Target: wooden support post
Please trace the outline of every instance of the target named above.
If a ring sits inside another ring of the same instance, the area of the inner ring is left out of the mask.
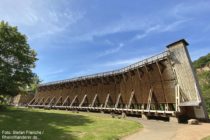
[[[142,115],[144,111],[144,104],[141,105]]]
[[[148,75],[148,80],[150,85],[150,89],[148,99],[147,106],[147,110],[151,111],[150,110],[151,108],[151,104],[153,93],[153,86],[151,82],[151,76],[149,71],[145,63],[144,67]]]
[[[39,102],[40,98],[37,98],[33,104],[35,105]]]
[[[119,94],[118,95],[117,100],[115,106],[115,108],[118,108],[118,105],[121,97],[121,93]]]
[[[168,111],[169,109],[169,105],[167,104],[165,104],[165,111]]]
[[[48,105],[49,106],[50,106],[52,102],[55,98],[55,95],[50,101]]]
[[[129,101],[127,108],[127,109],[131,109],[130,108],[134,95],[135,92],[133,91],[132,90]]]
[[[58,103],[62,97],[61,95],[56,102],[54,106],[57,106]]]
[[[153,90],[151,89],[150,88],[149,96],[148,96],[147,109],[148,110],[150,111],[152,98],[153,94]]]
[[[126,82],[126,78],[124,74],[122,74],[124,82],[125,84]]]
[[[168,103],[165,92],[164,83],[164,82],[161,69],[160,68],[159,64],[156,60],[156,65],[158,69],[161,81],[161,85],[163,92],[165,102],[167,105],[167,110],[165,111],[168,111]]]
[[[104,108],[106,108],[109,100],[110,94],[107,94],[106,100],[105,101]]]
[[[67,96],[62,105],[63,107],[69,98],[69,96]]]
[[[79,107],[83,107],[82,106],[87,96],[86,94],[85,94],[80,104],[79,103]]]
[[[42,97],[40,101],[39,101],[37,105],[38,105],[42,104],[40,103],[43,102],[44,97]]]
[[[137,70],[138,75],[140,82],[142,80],[141,75],[138,67]]]
[[[77,98],[77,96],[76,94],[70,105],[71,108]]]
[[[97,98],[97,94],[95,94],[94,98],[91,104],[91,107],[94,107],[95,102]]]
[[[32,102],[35,101],[35,97],[27,104],[30,105],[31,105]]]
[[[180,87],[178,83],[175,88],[176,99],[175,97],[176,101],[176,111],[179,112],[180,112],[180,106],[179,108],[180,100]]]
[[[46,99],[42,104],[43,105],[45,105],[49,98],[48,96]]]

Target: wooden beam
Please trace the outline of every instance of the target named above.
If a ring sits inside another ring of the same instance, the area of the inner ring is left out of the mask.
[[[134,95],[135,92],[133,91],[132,90],[129,101],[127,108],[127,109],[131,109],[130,108]]]
[[[139,68],[137,68],[137,72],[140,82],[142,79]]]
[[[45,105],[49,98],[48,96],[46,99],[42,104],[43,105]]]
[[[161,81],[161,85],[163,92],[165,103],[168,104],[168,102],[166,96],[164,85],[164,82],[161,70],[159,65],[157,61],[156,60],[156,65],[158,69]]]
[[[108,93],[105,101],[104,108],[106,108],[110,97],[110,93],[109,95]]]
[[[148,100],[147,105],[147,110],[150,110],[151,108],[151,104],[153,93],[153,89],[151,88],[149,92]]]
[[[120,95],[119,93],[116,101],[115,108],[118,108],[118,106],[121,96],[121,92]]]
[[[50,106],[52,102],[55,98],[55,95],[50,101],[48,105],[49,106]]]
[[[87,94],[85,94],[80,104],[79,103],[79,107],[83,107],[82,106],[87,97]]]
[[[32,102],[35,101],[35,97],[27,104],[30,105],[31,105]]]
[[[180,112],[180,106],[179,108],[180,100],[180,87],[178,83],[175,88],[175,90],[176,98],[175,96],[176,102],[176,111],[179,112]]]
[[[33,105],[37,105],[36,104],[39,100],[41,98],[37,97],[39,98],[36,98],[33,104]]]
[[[40,101],[39,101],[37,105],[38,105],[42,104],[40,103],[43,102],[44,97],[42,97]]]
[[[32,105],[34,105],[39,101],[39,97],[38,97],[36,98],[35,99],[35,100]]]
[[[93,108],[98,95],[96,93],[91,104],[91,108],[92,106]]]
[[[77,95],[76,94],[72,101],[70,105],[71,108],[72,106],[76,100],[77,99]]]
[[[124,82],[125,84],[126,82],[126,78],[124,73],[122,73],[123,78]]]
[[[69,96],[67,96],[64,101],[62,105],[63,107],[69,98]]]
[[[58,106],[57,105],[60,100],[61,98],[62,100],[62,96],[60,96],[56,102],[54,106]]]

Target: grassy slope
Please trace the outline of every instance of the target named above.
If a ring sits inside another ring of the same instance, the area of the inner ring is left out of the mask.
[[[210,140],[210,136],[206,137],[201,140]]]
[[[197,74],[199,81],[200,86],[202,91],[202,94],[204,98],[206,105],[207,109],[210,115],[210,71],[208,72],[204,72]]]
[[[202,91],[203,96],[205,100],[206,105],[209,113],[210,113],[210,71],[203,71],[205,72],[201,72],[197,73],[197,74],[199,81],[200,86]],[[195,69],[199,69],[204,67],[210,64],[210,53],[205,56],[203,56],[197,60],[193,62],[193,67],[194,65]]]
[[[95,140],[93,139],[99,140],[118,139],[118,138],[129,134],[138,130],[141,126],[136,122],[128,120],[122,119],[112,118],[107,116],[97,115],[86,113],[80,113],[78,114],[67,111],[51,110],[27,109],[21,109],[11,108],[5,111],[0,111],[0,130],[35,130],[44,131],[44,133],[41,137],[41,139],[52,140],[56,140],[60,139],[65,140],[69,139],[74,140],[78,140],[82,139],[89,140]]]

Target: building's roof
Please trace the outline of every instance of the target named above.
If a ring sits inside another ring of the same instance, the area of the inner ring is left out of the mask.
[[[143,60],[135,63],[123,68],[116,70],[105,72],[89,75],[78,77],[73,78],[64,80],[57,81],[45,83],[39,85],[39,87],[53,85],[66,83],[71,82],[84,80],[94,78],[98,78],[102,77],[115,75],[123,73],[128,71],[134,69],[141,67],[142,67],[146,64],[150,64],[156,62],[158,60],[159,60],[163,59],[169,55],[169,52],[167,51],[165,51],[161,53],[153,56],[149,58]]]
[[[177,44],[182,43],[186,46],[190,45],[189,44],[185,39],[181,39],[168,45],[165,47],[169,48]]]

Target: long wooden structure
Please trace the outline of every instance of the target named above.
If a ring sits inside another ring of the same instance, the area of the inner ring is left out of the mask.
[[[61,81],[52,82],[39,85],[38,91],[35,96],[28,105],[32,107],[47,108],[54,108],[74,110],[99,111],[115,113],[136,114],[150,116],[163,116],[168,117],[173,116],[179,118],[185,117],[189,118],[208,119],[208,115],[206,111],[195,73],[194,72],[187,48],[188,43],[183,39],[182,39],[167,46],[166,51],[154,56],[121,69],[113,71],[69,79]]]

